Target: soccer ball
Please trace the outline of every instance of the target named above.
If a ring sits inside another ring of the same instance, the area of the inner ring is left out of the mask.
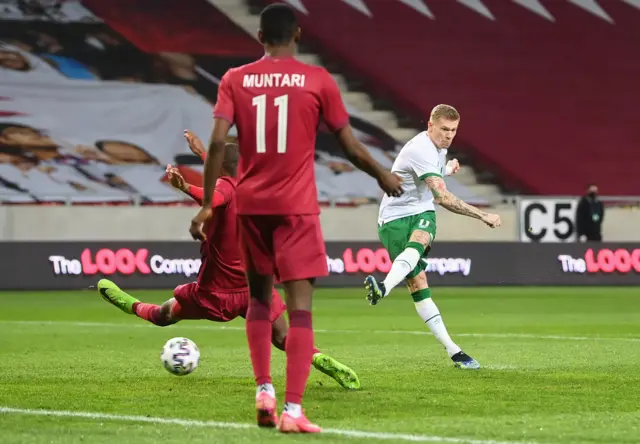
[[[176,337],[167,341],[163,348],[161,356],[161,360],[165,368],[171,373],[177,376],[182,376],[193,372],[198,366],[200,357],[200,353],[196,344],[188,338],[180,337]]]

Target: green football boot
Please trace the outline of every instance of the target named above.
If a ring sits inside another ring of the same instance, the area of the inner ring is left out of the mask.
[[[133,304],[140,301],[139,300],[120,289],[114,282],[106,279],[101,279],[97,284],[97,288],[102,297],[108,302],[117,307],[124,312],[128,314],[134,314],[133,308]]]
[[[343,388],[355,390],[360,389],[360,381],[355,371],[331,357],[323,353],[315,353],[313,356],[313,365],[316,369],[337,381]]]

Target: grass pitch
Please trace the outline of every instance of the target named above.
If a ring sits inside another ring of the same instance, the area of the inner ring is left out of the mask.
[[[367,305],[362,290],[320,290],[315,298],[314,323],[318,347],[356,369],[364,387],[358,392],[347,392],[314,370],[304,399],[308,417],[329,431],[319,436],[286,436],[254,427],[252,374],[242,319],[228,324],[188,321],[161,329],[111,307],[94,291],[34,293],[0,293],[0,368],[0,443],[180,443],[363,442],[544,443],[636,443],[640,441],[640,288],[513,288],[434,289],[434,298],[455,341],[484,366],[480,371],[458,371],[416,315],[409,295],[399,290],[373,308]],[[173,336],[188,336],[201,347],[200,367],[191,375],[177,378],[165,371],[158,359],[163,343]],[[273,349],[273,371],[280,401],[284,391],[284,355]],[[131,291],[143,301],[160,303],[172,296],[170,291]]]

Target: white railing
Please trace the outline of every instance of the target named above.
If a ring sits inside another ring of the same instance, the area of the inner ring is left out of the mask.
[[[58,193],[47,196],[40,195],[36,196],[27,193],[7,191],[0,189],[0,205],[8,205],[17,204],[24,205],[29,204],[36,205],[41,204],[76,205],[100,205],[163,206],[171,204],[182,205],[189,205],[194,203],[190,197],[180,194],[172,195],[131,195],[127,197],[116,197],[94,195],[64,194]],[[319,198],[320,205],[333,207],[365,205],[369,204],[378,205],[380,200],[363,197],[325,196]],[[501,197],[493,201],[480,196],[464,199],[468,203],[484,207],[500,204],[505,200]]]

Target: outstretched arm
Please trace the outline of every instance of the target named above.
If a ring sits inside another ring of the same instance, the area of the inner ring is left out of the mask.
[[[195,186],[191,184],[185,183],[185,187],[181,190],[189,196],[200,205],[202,205],[203,193],[203,188]]]
[[[203,202],[202,205],[208,207],[212,205],[213,198],[213,194],[217,180],[221,175],[222,165],[224,154],[225,141],[230,128],[231,124],[228,120],[221,118],[215,118],[209,149],[206,155],[203,186],[204,190]]]
[[[187,184],[183,191],[193,199],[199,204],[202,205],[204,194],[203,188],[195,186],[191,184]],[[217,190],[215,190],[213,194],[213,198],[211,207],[214,208],[225,205],[227,202],[225,195]]]
[[[484,212],[476,207],[466,203],[461,199],[457,197],[447,189],[444,179],[437,176],[430,176],[423,179],[434,197],[434,201],[451,212],[481,220],[491,227],[494,228],[500,225],[500,216]]]
[[[204,194],[203,188],[187,183],[177,168],[169,164],[166,169],[166,170],[170,184],[175,188],[181,191],[189,196],[199,204],[202,205]],[[213,201],[211,207],[214,208],[225,204],[229,201],[227,197],[230,193],[226,193],[215,190],[213,196]]]
[[[443,207],[455,213],[479,219],[488,214],[481,211],[477,208],[466,203],[457,197],[447,189],[444,179],[436,176],[431,176],[424,179],[434,198],[434,201]]]
[[[188,130],[184,130],[184,136],[188,143],[188,145],[193,154],[197,155],[201,160],[205,161],[207,156],[206,150],[201,140],[194,134]]]
[[[203,187],[204,189],[203,196],[202,207],[196,216],[192,219],[189,231],[191,235],[194,239],[203,241],[207,238],[203,230],[203,224],[212,217],[212,211],[213,197],[216,183],[221,174],[222,165],[224,154],[225,139],[234,121],[235,114],[234,110],[233,95],[230,80],[233,70],[229,70],[222,78],[218,90],[218,95],[214,111],[214,125],[211,140],[205,162]],[[187,141],[189,138],[186,133]]]

